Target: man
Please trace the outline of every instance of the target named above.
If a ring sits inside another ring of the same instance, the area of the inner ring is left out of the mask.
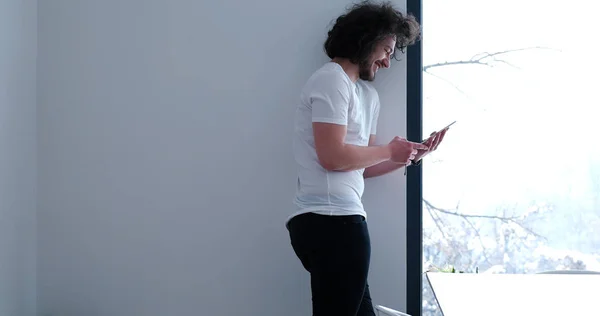
[[[398,136],[385,145],[375,145],[375,137],[379,112],[378,92],[370,85],[379,69],[390,67],[390,61],[396,52],[415,42],[420,34],[420,26],[412,16],[404,15],[388,3],[378,4],[363,1],[338,18],[330,31],[324,47],[330,60],[310,77],[302,90],[296,114],[294,142],[293,147],[298,169],[298,179],[295,203],[297,207],[286,223],[294,251],[311,277],[313,316],[354,316],[375,315],[367,283],[371,247],[366,220],[367,216],[361,201],[364,187],[364,178],[380,176],[415,163],[437,147],[444,136],[445,130],[431,136],[425,143],[414,143]]]

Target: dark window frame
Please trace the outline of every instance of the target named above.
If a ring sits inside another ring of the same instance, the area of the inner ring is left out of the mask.
[[[406,291],[407,313],[413,316],[422,316],[422,251],[423,247],[422,234],[422,165],[408,167],[406,183],[406,255],[407,261],[406,274]],[[407,124],[407,139],[413,141],[422,141],[423,102],[422,65],[422,39],[415,44],[407,48],[407,101],[406,112]],[[407,11],[415,16],[422,26],[422,0],[406,0]]]

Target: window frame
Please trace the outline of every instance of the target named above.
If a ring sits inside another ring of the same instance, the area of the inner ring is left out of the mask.
[[[408,167],[406,181],[406,256],[407,260],[406,273],[406,295],[407,313],[413,316],[422,316],[422,255],[423,251],[422,230],[423,217],[422,198],[422,163],[421,165]],[[422,138],[423,106],[423,84],[422,35],[421,40],[407,48],[406,112],[407,136],[408,140],[421,142]],[[413,14],[419,23],[423,26],[422,11],[422,0],[406,0],[407,12]]]

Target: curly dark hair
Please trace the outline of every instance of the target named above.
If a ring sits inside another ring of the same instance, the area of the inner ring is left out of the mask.
[[[404,53],[405,48],[419,40],[421,33],[421,28],[415,17],[409,14],[403,14],[399,11],[389,2],[377,3],[367,0],[353,5],[347,12],[337,18],[334,25],[328,33],[328,37],[324,44],[325,51],[330,58],[347,58],[353,63],[359,63],[367,59],[379,41],[390,35],[396,37],[396,50]]]

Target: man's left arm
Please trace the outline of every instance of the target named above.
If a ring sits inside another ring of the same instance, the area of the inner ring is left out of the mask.
[[[379,176],[384,175],[391,172],[404,167],[408,167],[412,163],[416,163],[416,165],[420,161],[431,152],[435,151],[443,139],[449,127],[447,127],[439,132],[432,133],[430,137],[423,143],[429,148],[425,150],[418,150],[418,152],[414,159],[408,164],[403,164],[395,163],[391,161],[385,161],[367,168],[365,170],[363,174],[363,178],[370,178]],[[375,146],[375,134],[371,134],[369,141],[369,146]]]
[[[365,168],[363,175],[364,178],[371,178],[381,176],[389,173],[399,169],[407,165],[400,163],[396,163],[392,161],[388,160],[372,166]],[[369,146],[375,146],[375,135],[371,134],[369,141]]]

